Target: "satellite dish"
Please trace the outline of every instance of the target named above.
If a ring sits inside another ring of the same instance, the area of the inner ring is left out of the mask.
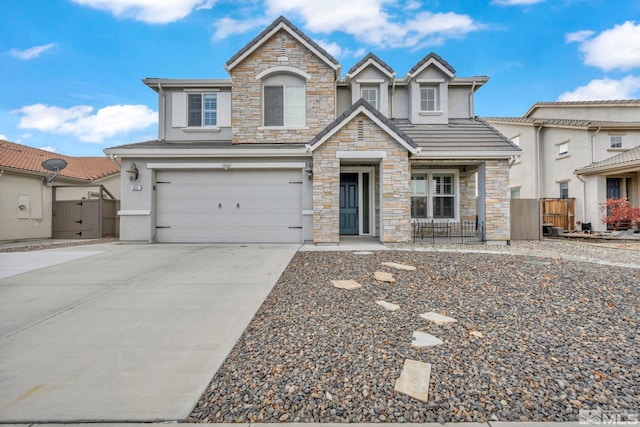
[[[54,158],[42,161],[42,167],[55,173],[52,177],[45,177],[46,184],[50,184],[57,176],[61,170],[62,170],[67,166],[67,162],[63,159]]]
[[[67,162],[65,160],[56,158],[51,158],[53,159],[44,160],[46,161],[42,162],[42,167],[46,169],[51,171],[58,172],[63,169],[67,166]]]

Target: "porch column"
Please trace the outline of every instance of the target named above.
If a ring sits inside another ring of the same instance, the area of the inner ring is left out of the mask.
[[[481,163],[478,167],[477,173],[478,177],[478,189],[477,206],[478,224],[484,224],[485,228],[485,236],[486,234],[486,172],[485,163]]]

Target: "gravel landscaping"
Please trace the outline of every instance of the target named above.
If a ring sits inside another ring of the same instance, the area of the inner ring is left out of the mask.
[[[567,248],[559,248],[559,257],[545,258],[517,255],[424,251],[380,251],[367,256],[346,252],[298,252],[201,398],[188,420],[192,422],[379,422],[532,421],[577,421],[580,409],[638,412],[640,405],[640,315],[640,269],[566,260]],[[406,358],[432,364],[428,404],[393,391]],[[418,348],[411,347],[413,331],[427,332],[445,342],[441,346]],[[455,318],[457,322],[438,326],[418,316],[431,311]],[[356,280],[363,287],[352,290],[334,288],[331,280]],[[373,279],[374,271],[391,272],[397,283],[383,283]],[[418,267],[416,271],[399,271],[380,263],[395,262]],[[399,311],[388,311],[376,303],[379,299],[401,306]],[[527,254],[535,249],[523,247]],[[579,260],[582,255],[569,255]]]

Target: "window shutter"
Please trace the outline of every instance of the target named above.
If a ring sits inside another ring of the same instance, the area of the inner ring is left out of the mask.
[[[180,128],[187,126],[187,94],[183,92],[173,92],[172,95],[172,127]]]
[[[220,127],[231,127],[231,92],[219,92],[218,95],[218,104],[217,102],[218,109],[217,113],[218,125]]]
[[[305,108],[305,86],[301,85],[285,86],[285,117],[284,121],[286,126],[304,126],[306,113]]]

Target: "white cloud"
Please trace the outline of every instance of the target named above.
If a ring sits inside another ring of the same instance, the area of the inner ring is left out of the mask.
[[[215,4],[216,0],[71,0],[78,4],[100,10],[109,12],[114,16],[118,18],[129,18],[151,24],[165,24],[179,20],[190,14],[193,10],[206,9],[210,9]]]
[[[24,60],[28,60],[36,58],[40,56],[44,52],[55,47],[57,45],[54,43],[50,43],[45,45],[35,46],[24,50],[12,49],[10,50],[10,54],[15,57]]]
[[[546,0],[492,0],[492,4],[507,6],[525,6],[543,2]]]
[[[360,42],[381,47],[411,47],[417,44],[440,44],[446,39],[463,37],[470,32],[482,29],[482,25],[473,21],[470,16],[451,12],[443,13],[420,12],[413,9],[408,18],[403,20],[398,18],[402,13],[402,5],[394,0],[327,0],[319,1],[297,0],[264,0],[264,7],[266,11],[263,19],[239,20],[228,17],[220,19],[215,22],[217,29],[213,39],[220,40],[232,34],[239,34],[269,22],[276,16],[285,15],[301,23],[305,30],[321,34],[340,32],[354,36]],[[410,0],[406,3],[410,8],[416,8],[417,2]]]
[[[347,58],[352,57],[356,58],[364,56],[366,52],[364,48],[360,48],[353,50],[344,47],[335,42],[329,42],[322,40],[317,41],[319,45],[335,58]]]
[[[132,131],[144,129],[153,124],[157,123],[157,113],[143,105],[115,105],[102,108],[93,113],[94,107],[80,105],[65,109],[60,107],[35,104],[11,111],[22,116],[18,125],[21,129],[32,129],[44,132],[67,135],[73,135],[82,141],[96,143],[100,143],[106,138]]]
[[[583,42],[595,34],[593,31],[587,30],[582,30],[584,31],[579,31],[571,33],[566,34],[565,38],[565,42],[567,43],[576,42]]]
[[[581,86],[570,92],[563,93],[558,99],[558,101],[574,101],[597,100],[606,100],[629,99],[640,96],[640,77],[630,75],[618,80],[606,78],[602,79],[597,79],[590,81],[586,86]]]
[[[58,153],[58,151],[53,147],[49,146],[45,146],[43,147],[39,147],[40,150],[42,150],[54,153]]]
[[[6,135],[2,134],[0,134],[0,140],[8,141],[8,139]]]
[[[595,33],[590,34],[586,31],[568,34],[566,37],[567,42],[576,41],[580,43],[579,50],[585,54],[584,63],[608,71],[616,69],[621,70],[629,70],[640,66],[640,24],[636,25],[635,22],[627,21],[626,22],[604,31],[592,38],[588,38]]]

